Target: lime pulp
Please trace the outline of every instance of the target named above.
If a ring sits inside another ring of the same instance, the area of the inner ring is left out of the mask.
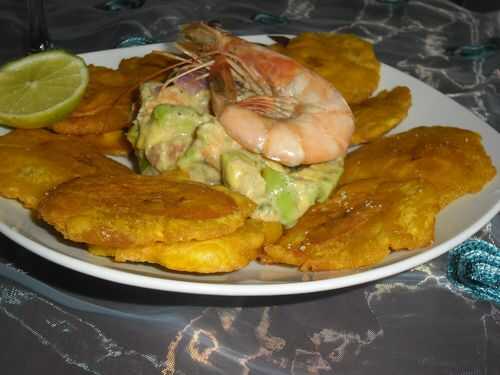
[[[0,68],[0,123],[11,127],[28,128],[34,128],[43,127],[60,120],[68,115],[78,104],[83,96],[88,83],[89,76],[85,62],[79,57],[60,50],[52,50],[31,55],[9,63]]]

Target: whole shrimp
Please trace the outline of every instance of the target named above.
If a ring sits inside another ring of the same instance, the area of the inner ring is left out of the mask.
[[[219,121],[229,135],[246,149],[287,166],[294,166],[329,161],[345,155],[354,129],[354,120],[351,110],[342,96],[329,82],[292,59],[259,45],[244,40],[219,29],[203,23],[193,23],[184,27],[182,31],[183,38],[177,44],[180,49],[209,70],[209,81],[212,94],[212,107]]]

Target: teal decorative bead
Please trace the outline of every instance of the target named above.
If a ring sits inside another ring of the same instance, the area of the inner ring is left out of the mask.
[[[259,23],[269,25],[282,24],[286,24],[289,22],[288,18],[282,16],[278,16],[267,13],[259,13],[252,17],[252,21]]]
[[[394,7],[399,7],[405,5],[406,5],[408,0],[377,0],[377,2]]]
[[[111,0],[97,5],[96,4],[95,8],[107,11],[119,11],[123,9],[134,9],[139,8],[143,6],[145,2],[145,0]]]
[[[489,57],[497,53],[500,49],[500,38],[492,38],[487,41],[483,43],[473,44],[455,47],[449,47],[446,51],[448,55],[456,56],[464,59],[471,60],[484,59]]]
[[[449,252],[449,256],[448,271],[447,275],[450,282],[459,289],[481,300],[500,303],[500,249],[496,246],[488,242],[481,240],[468,240],[455,248]]]
[[[152,39],[147,37],[141,36],[130,36],[132,37],[127,37],[127,38],[118,43],[117,48],[123,48],[135,46],[145,45],[155,43],[155,40]]]

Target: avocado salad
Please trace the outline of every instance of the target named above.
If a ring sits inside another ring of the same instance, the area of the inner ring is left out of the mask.
[[[127,135],[135,150],[138,160],[139,169],[142,174],[156,174],[176,169],[180,169],[189,175],[190,179],[207,184],[220,184],[247,197],[256,203],[257,207],[252,216],[265,221],[278,221],[287,227],[293,226],[300,217],[314,204],[326,200],[337,183],[343,171],[343,157],[327,162],[296,167],[287,167],[246,150],[228,135],[222,126],[209,111],[209,102],[210,94],[208,88],[198,88],[194,90],[175,84],[164,88],[162,83],[149,82],[142,85],[140,92],[141,106],[134,122]]]

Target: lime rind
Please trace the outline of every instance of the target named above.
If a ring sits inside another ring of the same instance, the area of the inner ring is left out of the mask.
[[[89,80],[87,67],[83,59],[79,57],[60,50],[37,53],[9,63],[0,68],[0,123],[13,127],[28,128],[42,127],[58,121],[67,116],[78,104],[83,96]]]

